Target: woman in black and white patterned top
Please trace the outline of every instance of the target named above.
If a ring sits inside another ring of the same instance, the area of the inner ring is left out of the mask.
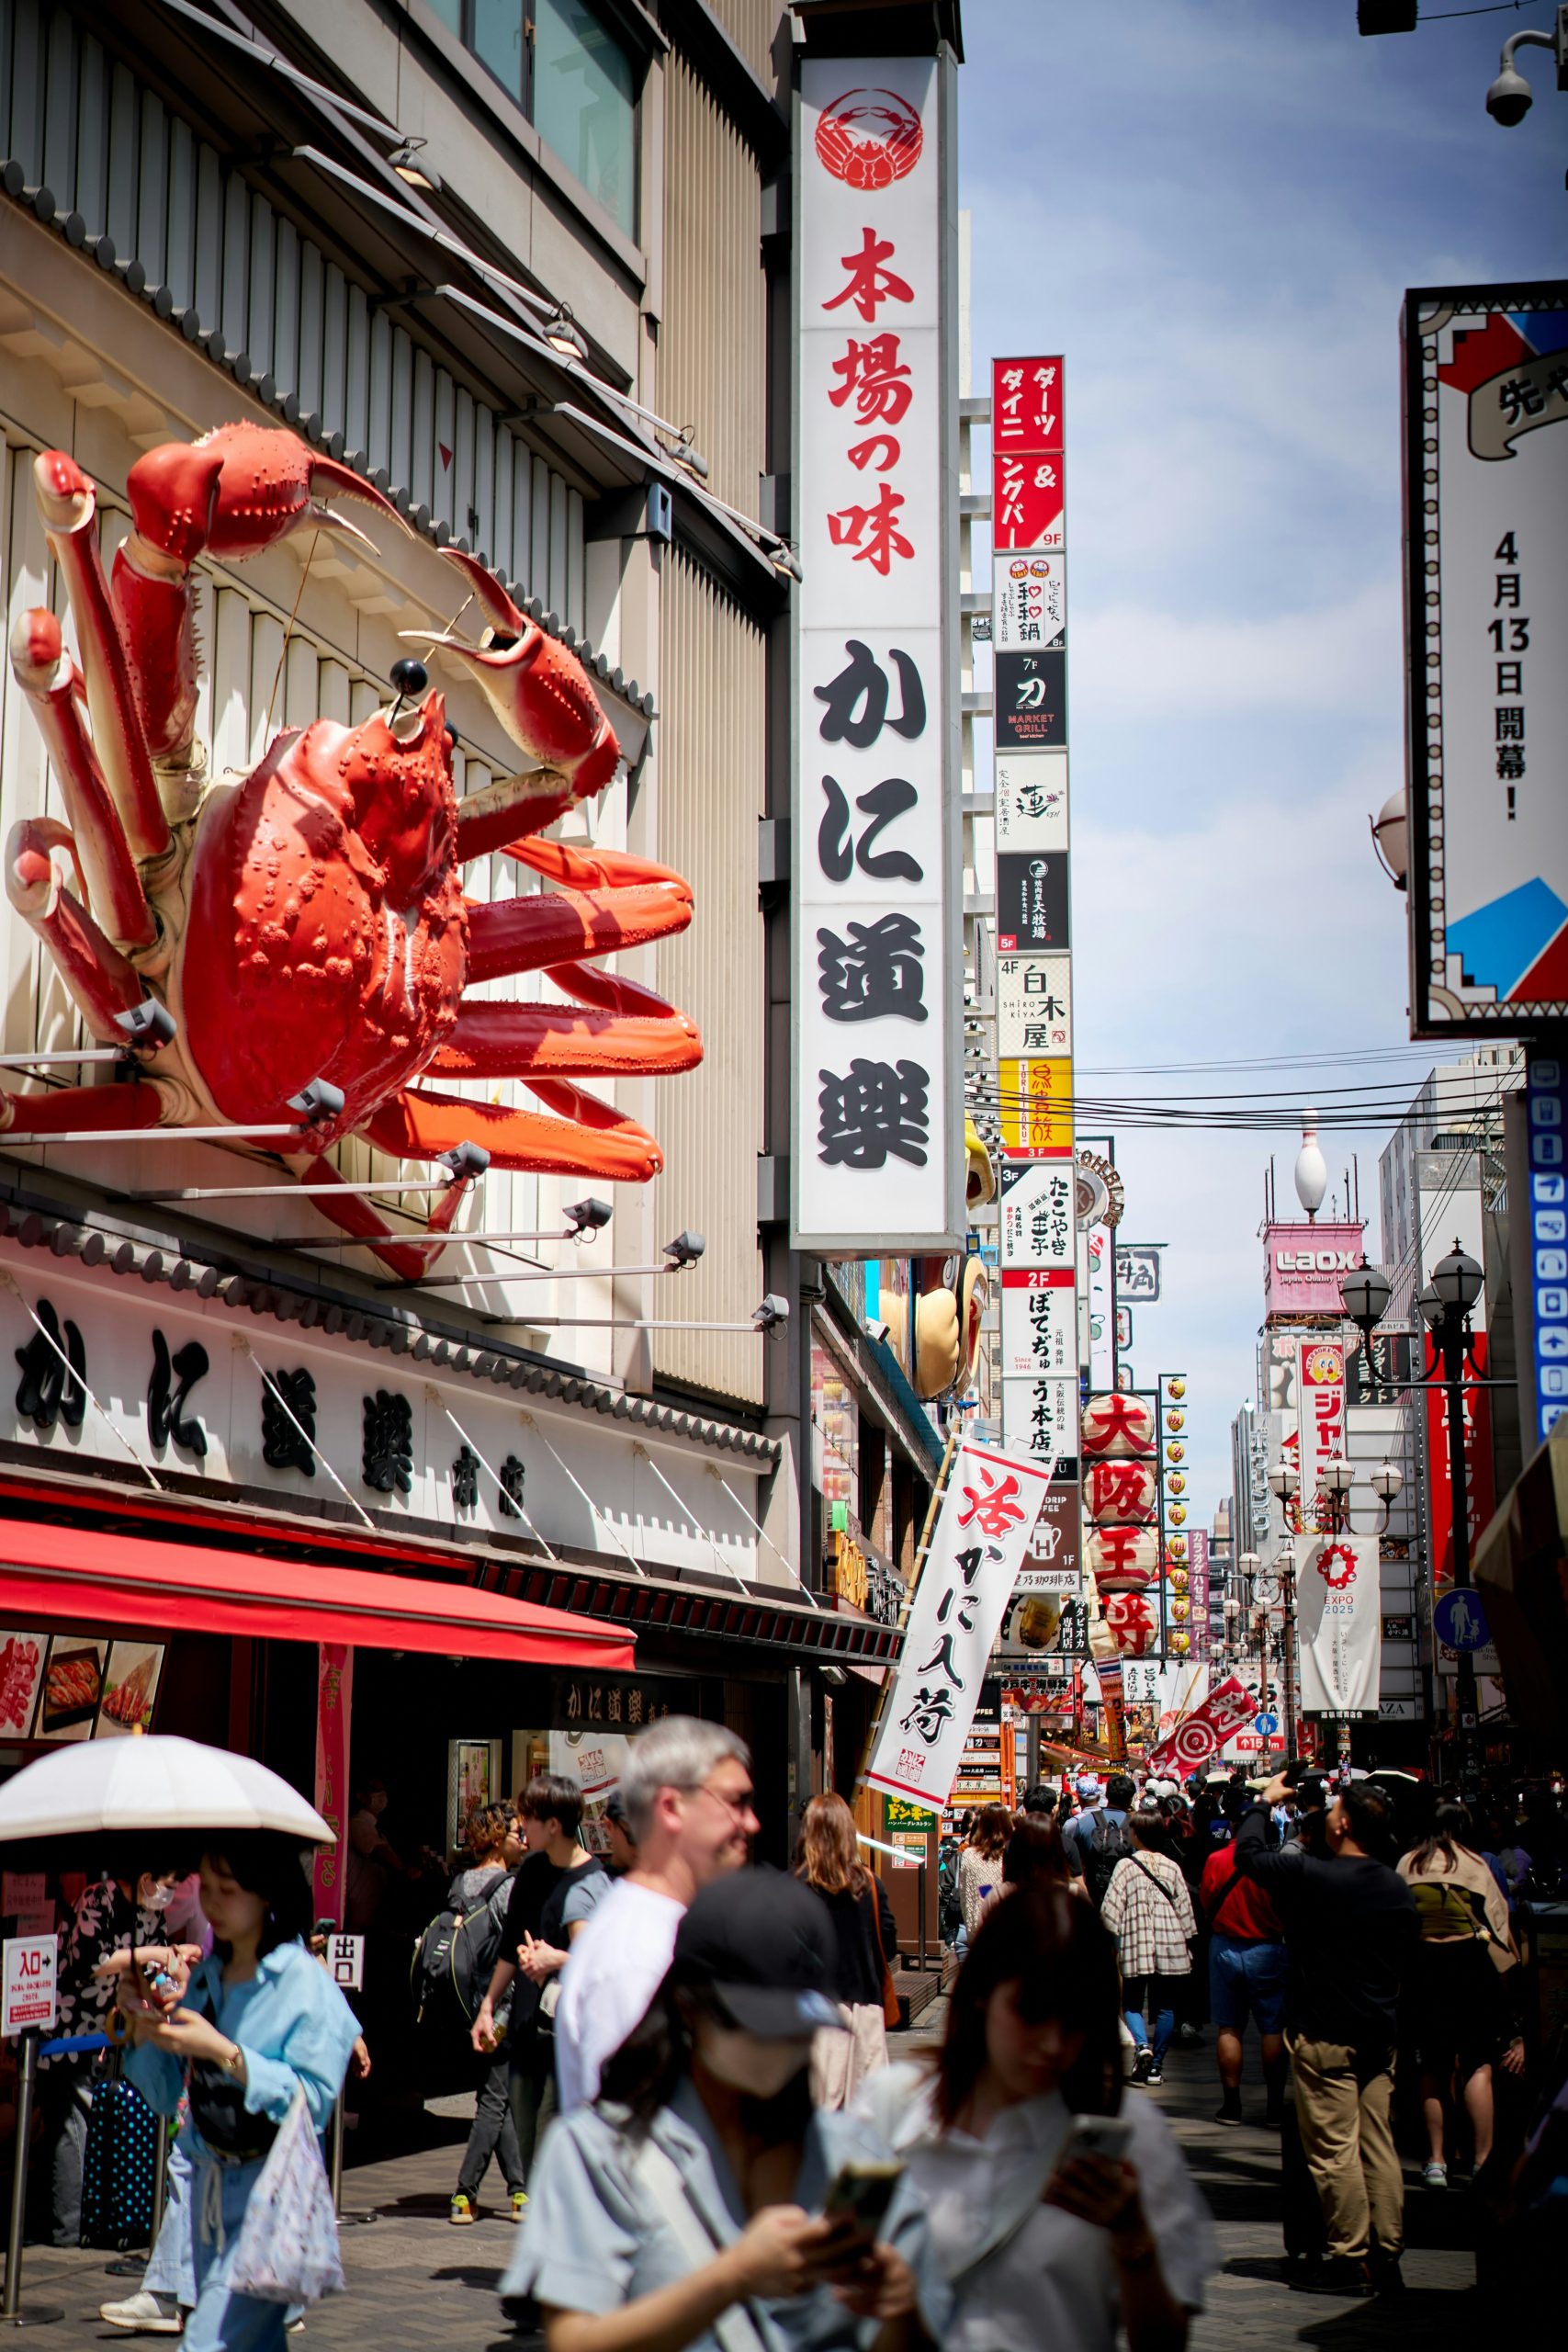
[[[1125,2019],[1137,2045],[1133,2081],[1157,2085],[1162,2079],[1163,2057],[1175,2030],[1175,1984],[1192,1968],[1189,1941],[1198,1932],[1190,1890],[1179,1866],[1168,1852],[1166,1825],[1158,1811],[1140,1810],[1128,1816],[1134,1851],[1117,1863],[1109,1883],[1101,1914],[1104,1925],[1117,1937]]]

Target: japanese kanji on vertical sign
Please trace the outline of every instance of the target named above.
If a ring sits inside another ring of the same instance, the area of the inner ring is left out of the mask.
[[[941,1510],[910,1609],[897,1678],[886,1702],[880,1733],[865,1778],[874,1787],[939,1811],[945,1805],[958,1770],[993,1643],[1022,1568],[1051,1477],[1053,1463],[966,1443],[953,1456]]]
[[[1002,1425],[1008,1446],[1077,1467],[1079,1383],[1078,1256],[1075,1234],[1068,756],[1064,368],[1061,356],[1037,356],[992,362],[992,493],[998,1043],[1003,1162],[999,1241],[1002,1340]]]
[[[805,60],[797,193],[796,497],[804,581],[799,592],[795,831],[793,1240],[825,1255],[958,1247],[964,1224],[960,1022],[953,1013],[962,965],[957,867],[956,645],[948,578],[956,543],[956,477],[950,450],[954,417],[951,60]]]

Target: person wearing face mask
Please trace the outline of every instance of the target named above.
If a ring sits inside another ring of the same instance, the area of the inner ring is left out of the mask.
[[[594,2099],[603,2064],[645,2012],[669,1965],[682,1913],[700,1889],[745,1864],[757,1828],[749,1749],[727,1726],[683,1717],[668,1717],[632,1744],[620,1789],[637,1848],[636,1864],[599,1902],[572,1944],[563,1971],[554,2033],[557,2098],[562,2115]]]
[[[822,2210],[843,2165],[887,2165],[887,2148],[863,2120],[812,2109],[808,2075],[813,2035],[838,2014],[827,1993],[833,1963],[833,1926],[819,1897],[796,1880],[768,1869],[721,1876],[696,1894],[680,1921],[670,1968],[642,2019],[604,2065],[600,2098],[558,2123],[543,2148],[519,2245],[502,2284],[502,2296],[534,2295],[542,2311],[549,2352],[919,2352],[942,2337],[948,2304],[919,2201],[900,2180],[874,2232]]]
[[[953,1993],[943,2044],[933,2060],[899,2064],[863,2087],[859,2107],[902,2161],[928,2211],[938,2255],[955,2299],[943,2352],[1113,2352],[1120,2324],[1132,2352],[1179,2352],[1219,2254],[1211,2220],[1164,2117],[1151,2102],[1123,2100],[1115,1942],[1090,1907],[1059,1885],[1037,1883],[1010,1892],[984,1917]],[[1098,2153],[1089,2139],[1101,2119],[1112,2119]]]
[[[86,1885],[60,1947],[58,2039],[101,2034],[116,1991],[113,1978],[99,1972],[100,1964],[131,1945],[164,1939],[166,1909],[177,1881],[175,1873],[143,1873],[135,1881],[105,1876]],[[96,2060],[92,2053],[74,2053],[39,2061],[39,2147],[31,2170],[34,2182],[47,2187],[51,2203],[48,2236],[53,2245],[74,2247],[80,2244],[82,2185]]]

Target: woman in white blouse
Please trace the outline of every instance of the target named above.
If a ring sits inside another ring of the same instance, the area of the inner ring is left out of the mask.
[[[1010,1893],[984,1918],[953,1994],[945,2040],[934,2064],[897,2064],[869,2080],[859,2105],[908,2168],[956,2301],[943,2352],[1113,2352],[1119,2324],[1133,2352],[1179,2352],[1218,2254],[1211,2219],[1158,2108],[1144,2099],[1122,2106],[1116,1946],[1089,1907],[1055,1887]],[[1125,2155],[1088,2154],[1068,2148],[1075,2119],[1119,2117],[1126,2127]]]

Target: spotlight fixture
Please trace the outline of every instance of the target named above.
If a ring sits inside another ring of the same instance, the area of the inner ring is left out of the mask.
[[[132,1047],[153,1051],[173,1043],[177,1034],[177,1025],[173,1016],[162,1002],[149,996],[131,1008],[114,1016],[115,1025],[122,1031]]]
[[[544,323],[540,331],[545,341],[559,357],[585,362],[590,355],[586,340],[576,324],[570,308],[563,303]]]
[[[464,1182],[475,1181],[485,1174],[491,1163],[491,1154],[487,1149],[468,1140],[464,1140],[451,1149],[437,1155],[439,1162],[450,1169],[454,1181]]]
[[[389,159],[392,168],[406,184],[424,193],[440,194],[445,184],[433,166],[423,160],[423,151],[428,143],[424,137],[408,137],[403,140]]]
[[[787,1300],[776,1294],[767,1294],[752,1317],[754,1327],[764,1335],[770,1335],[787,1322],[789,1317],[789,1306]]]
[[[288,1099],[288,1107],[297,1112],[305,1125],[313,1125],[323,1124],[342,1114],[345,1100],[344,1091],[321,1077],[311,1080],[296,1094]]]
[[[705,1238],[699,1233],[682,1230],[664,1249],[664,1257],[672,1261],[671,1271],[684,1270],[694,1265],[703,1255],[705,1250]]]
[[[588,1196],[579,1203],[569,1205],[562,1211],[571,1238],[581,1240],[608,1226],[614,1214],[612,1204],[599,1196]]]

